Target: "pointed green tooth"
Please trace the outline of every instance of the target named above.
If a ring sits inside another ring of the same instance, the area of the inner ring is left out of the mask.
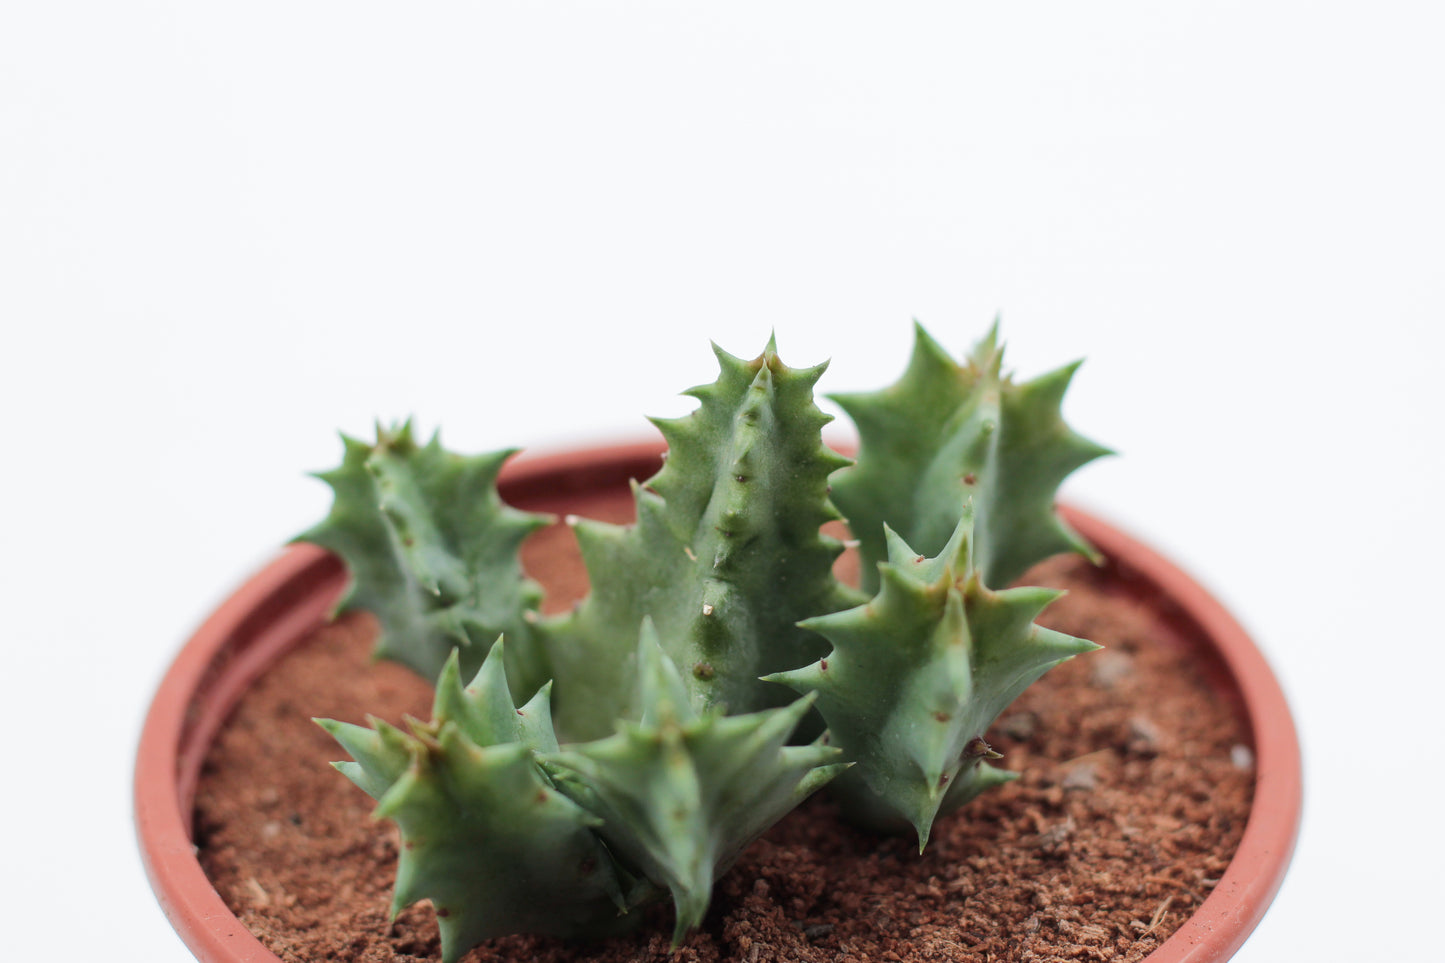
[[[356,762],[332,764],[356,785],[375,799],[379,799],[391,784],[395,782],[410,764],[411,754],[399,731],[373,718],[373,728],[326,719],[314,719],[316,723],[335,739]]]
[[[526,705],[516,711],[520,721],[518,725],[519,741],[533,748],[540,753],[555,752],[558,747],[551,711],[551,700],[552,682],[547,682]]]

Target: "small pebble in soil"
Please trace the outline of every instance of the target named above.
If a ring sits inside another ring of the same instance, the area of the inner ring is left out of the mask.
[[[1070,767],[1061,782],[1061,786],[1066,790],[1090,791],[1096,788],[1098,783],[1098,770],[1092,762],[1081,762]]]
[[[1113,689],[1134,672],[1133,659],[1122,651],[1107,650],[1102,652],[1095,653],[1090,657],[1091,679],[1098,686],[1105,689]]]
[[[1159,728],[1148,716],[1136,715],[1129,719],[1126,747],[1130,752],[1148,756],[1156,754],[1160,749],[1161,733]]]

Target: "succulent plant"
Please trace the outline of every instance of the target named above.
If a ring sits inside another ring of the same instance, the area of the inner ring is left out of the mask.
[[[825,447],[812,389],[825,368],[784,366],[772,341],[750,362],[716,349],[720,377],[688,392],[700,405],[686,418],[658,420],[669,454],[656,476],[632,485],[638,517],[630,526],[569,518],[592,582],[587,598],[565,615],[541,616],[541,591],[521,573],[518,547],[549,518],[508,508],[494,486],[508,451],[468,458],[416,441],[409,424],[379,431],[372,446],[347,438],[342,467],[322,475],[336,495],[329,518],[301,537],[340,553],[353,575],[345,606],[371,609],[382,627],[377,651],[437,680],[433,720],[403,730],[375,719],[369,727],[321,721],[355,761],[336,764],[399,826],[403,842],[393,910],[425,897],[436,905],[447,963],[484,938],[520,930],[568,936],[611,933],[639,918],[638,908],[667,895],[675,906],[675,942],[704,919],[713,884],[752,840],[825,783],[859,824],[915,833],[922,850],[935,818],[1015,775],[990,765],[998,756],[983,737],[997,715],[1048,668],[1096,646],[1033,624],[1057,592],[1006,586],[1032,564],[1059,551],[1093,552],[1054,512],[1055,491],[1066,474],[1107,451],[1075,434],[1060,417],[1061,400],[1076,365],[1019,384],[1004,374],[996,327],[959,363],[918,326],[913,356],[901,380],[883,391],[834,398],[858,425],[860,444],[856,463]],[[833,574],[843,543],[820,530],[834,520],[846,520],[863,563],[862,586],[846,585]]]

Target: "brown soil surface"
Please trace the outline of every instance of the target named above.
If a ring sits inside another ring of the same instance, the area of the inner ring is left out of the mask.
[[[1055,669],[1019,699],[987,738],[1023,776],[940,821],[923,856],[908,839],[871,837],[841,822],[827,800],[816,796],[759,840],[718,884],[705,926],[674,954],[665,906],[639,935],[585,946],[522,936],[491,941],[466,956],[466,963],[486,961],[978,961],[1140,960],[1159,945],[1202,901],[1223,872],[1242,834],[1254,785],[1246,734],[1229,707],[1216,700],[1156,612],[1122,601],[1107,575],[1074,560],[1056,560],[1031,572],[1026,581],[1069,588],[1041,621],[1108,647]],[[428,717],[431,699],[427,685],[396,665],[369,662],[372,622],[356,615],[329,626],[280,662],[241,702],[209,755],[196,796],[196,834],[203,864],[223,897],[245,924],[284,960],[296,962],[416,963],[438,959],[439,940],[431,909],[424,902],[387,921],[397,843],[392,826],[369,819],[372,801],[326,764],[345,755],[309,718],[322,715],[361,723],[368,712],[395,722],[405,714]],[[549,608],[565,605],[583,591],[577,564],[551,567]],[[570,549],[564,534],[553,528],[528,547],[533,571],[552,548]]]

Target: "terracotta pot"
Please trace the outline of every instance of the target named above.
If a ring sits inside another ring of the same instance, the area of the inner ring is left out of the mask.
[[[263,671],[326,619],[345,585],[342,563],[321,549],[304,545],[291,548],[246,583],[205,622],[179,653],[159,688],[143,729],[136,770],[136,824],[144,865],[164,911],[187,945],[203,963],[280,963],[239,921],[204,876],[191,836],[193,798],[202,762],[211,742],[240,695]],[[1282,881],[1294,847],[1302,807],[1300,755],[1294,724],[1278,684],[1260,653],[1236,621],[1188,576],[1149,548],[1088,515],[1065,508],[1066,519],[1104,552],[1121,589],[1150,603],[1179,638],[1193,647],[1218,691],[1235,706],[1251,737],[1257,767],[1253,806],[1240,845],[1225,874],[1196,913],[1147,959],[1150,963],[1204,963],[1229,959],[1262,917]],[[505,499],[522,507],[567,512],[571,498],[652,474],[658,463],[659,445],[646,443],[529,458],[509,465],[500,485]]]

